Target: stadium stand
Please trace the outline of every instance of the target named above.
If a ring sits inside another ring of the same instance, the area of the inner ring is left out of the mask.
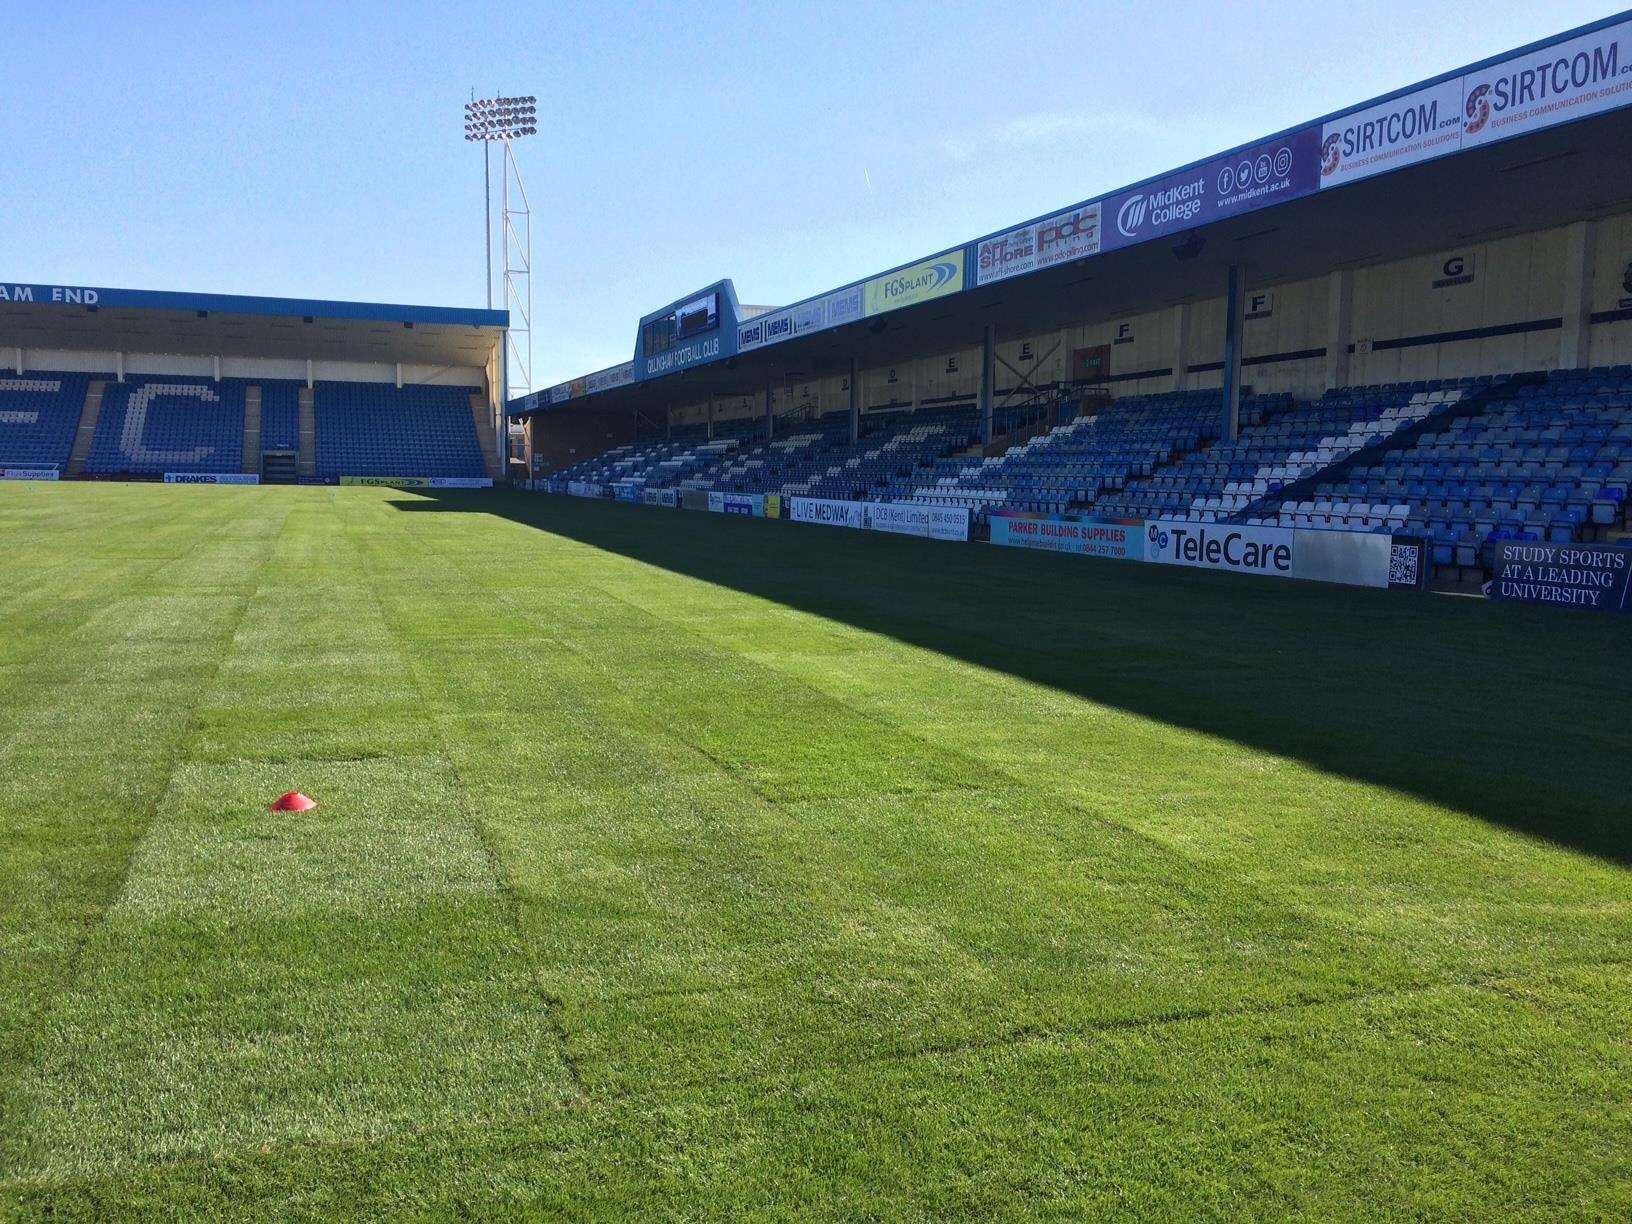
[[[1368,462],[1352,465],[1338,478],[1317,483],[1309,497],[1281,500],[1268,520],[1291,526],[1408,531],[1433,538],[1436,564],[1465,568],[1484,564],[1487,546],[1501,539],[1574,542],[1593,530],[1622,525],[1632,476],[1632,366],[1524,375],[1491,387],[1487,401],[1467,416],[1449,412],[1442,428],[1430,427],[1400,447],[1388,449]]]
[[[1126,398],[1087,411],[992,457],[952,458],[978,441],[978,421],[967,408],[888,413],[864,421],[866,436],[851,445],[843,416],[801,422],[770,443],[751,440],[763,425],[755,420],[716,425],[712,441],[703,426],[676,429],[670,438],[621,446],[559,474],[615,487],[686,488],[964,506],[981,518],[997,509],[1124,518],[1154,517],[1417,534],[1432,538],[1437,565],[1485,565],[1489,546],[1500,539],[1575,541],[1623,526],[1632,478],[1632,366],[1335,388],[1301,405],[1285,394],[1243,397],[1238,440],[1220,439],[1219,394],[1213,390]],[[1076,412],[1075,402],[1061,401],[1055,413]]]
[[[849,443],[847,424],[828,425],[820,435],[801,435],[807,439],[818,437],[803,448],[785,451],[781,466],[770,465],[761,477],[726,485],[731,492],[770,492],[826,498],[867,500],[888,496],[890,485],[909,481],[937,459],[973,444],[979,438],[979,422],[974,410],[953,408],[891,413],[863,419],[864,435],[854,444]]]
[[[0,468],[63,469],[67,463],[91,378],[90,374],[0,370]]]
[[[373,476],[484,477],[486,470],[471,411],[469,388],[432,385],[412,385],[399,388],[386,384],[318,381],[315,392],[316,466],[320,477]]]
[[[593,482],[614,489],[670,489],[792,494],[836,498],[870,498],[883,495],[890,483],[908,480],[938,458],[971,445],[979,435],[978,420],[971,408],[873,414],[862,419],[863,437],[851,444],[847,417],[840,415],[781,423],[779,436],[766,443],[760,419],[715,424],[712,440],[702,425],[676,429],[668,439],[623,445],[557,473],[559,479]]]
[[[293,452],[299,448],[299,419],[298,396],[300,384],[292,381],[264,380],[260,383],[262,394],[262,451]]]
[[[158,476],[167,473],[235,473],[241,469],[245,403],[245,381],[146,374],[107,384],[85,472],[105,476]]]
[[[1379,446],[1406,428],[1459,402],[1476,380],[1464,384],[1429,384],[1335,389],[1314,402],[1293,407],[1290,396],[1259,397],[1264,418],[1243,426],[1236,441],[1221,440],[1143,481],[1134,482],[1120,498],[1096,504],[1095,511],[1121,517],[1163,517],[1214,521],[1238,515],[1259,500],[1368,448]]]
[[[1095,501],[1103,491],[1121,489],[1131,478],[1149,475],[1174,456],[1192,451],[1219,435],[1219,393],[1199,391],[1128,398],[1059,425],[1001,454],[970,462],[944,461],[934,467],[934,481],[916,487],[907,499],[914,503],[967,507],[979,517],[997,508],[1046,513],[1062,513]],[[1254,401],[1243,401],[1243,413],[1255,420],[1261,409]]]

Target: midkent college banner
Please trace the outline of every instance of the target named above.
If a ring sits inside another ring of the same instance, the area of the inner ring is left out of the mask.
[[[1598,544],[1552,544],[1533,542],[1501,541],[1495,545],[1495,574],[1488,591],[1491,599],[1572,606],[1622,613],[1632,611],[1632,594],[1629,590],[1629,577],[1632,573],[1632,548],[1622,545]]]

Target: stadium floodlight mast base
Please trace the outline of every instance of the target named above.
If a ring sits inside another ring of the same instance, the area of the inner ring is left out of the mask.
[[[499,372],[503,383],[495,431],[501,471],[507,468],[508,443],[503,406],[514,396],[532,392],[531,263],[530,203],[513,154],[512,142],[537,133],[535,96],[497,96],[472,100],[465,105],[465,140],[483,144],[484,170],[484,218],[486,229],[486,278],[488,307],[492,307],[491,144],[497,142],[503,146],[501,169],[501,236],[505,308],[512,315]],[[511,206],[512,184],[519,203]]]

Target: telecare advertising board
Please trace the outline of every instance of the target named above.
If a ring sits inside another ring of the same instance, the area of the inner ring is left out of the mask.
[[[1159,563],[1380,588],[1419,588],[1427,584],[1426,550],[1419,539],[1379,533],[1273,527],[1163,519],[1147,522],[1145,533],[1145,559]]]

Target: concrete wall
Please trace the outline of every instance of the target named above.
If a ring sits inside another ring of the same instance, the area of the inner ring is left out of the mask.
[[[74,372],[111,373],[116,370],[120,355],[110,351],[23,349],[22,354],[24,368]],[[123,358],[126,374],[213,376],[215,359],[209,356],[125,353]],[[306,379],[307,362],[297,359],[222,357],[221,376],[251,379]],[[389,363],[313,361],[313,378],[319,380],[395,383],[396,367]],[[403,384],[429,384],[486,388],[486,375],[481,368],[402,365]],[[15,349],[0,349],[0,364],[11,365],[15,358]]]
[[[608,413],[592,411],[560,410],[530,417],[531,447],[537,471],[542,475],[559,470],[633,440],[635,433],[633,412]]]

